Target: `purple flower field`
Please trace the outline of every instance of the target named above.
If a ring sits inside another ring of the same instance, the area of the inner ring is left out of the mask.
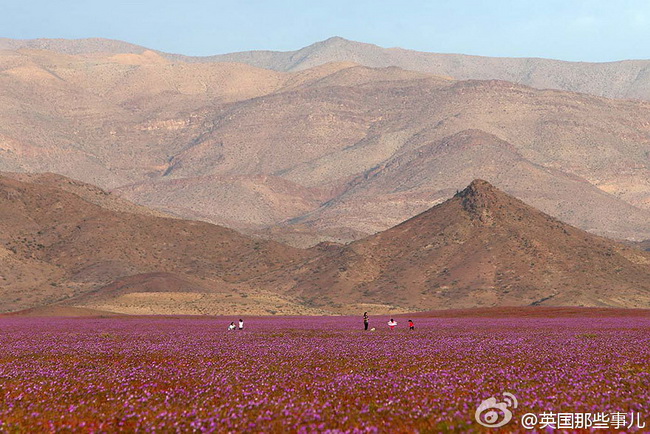
[[[502,431],[524,431],[520,418],[525,414],[560,413],[629,414],[639,423],[614,429],[610,418],[610,431],[649,431],[650,423],[650,317],[607,318],[415,318],[416,331],[407,331],[406,318],[399,318],[397,329],[391,332],[386,325],[387,318],[371,318],[375,332],[364,332],[360,317],[247,318],[245,331],[226,331],[229,319],[159,318],[50,319],[0,317],[0,432],[105,431],[320,432],[324,431],[387,432],[491,431],[475,421],[475,412],[482,401],[509,391],[518,399],[518,408],[512,408],[512,419]],[[537,431],[551,429],[538,424]]]

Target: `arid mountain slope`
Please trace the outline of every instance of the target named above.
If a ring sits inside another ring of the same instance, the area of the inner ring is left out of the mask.
[[[650,60],[625,60],[614,62],[593,63],[587,62],[573,62],[536,58],[503,58],[422,52],[400,48],[384,48],[376,45],[347,40],[340,37],[333,37],[294,51],[283,52],[271,51],[249,51],[202,57],[156,52],[161,56],[174,62],[201,63],[227,62],[244,63],[260,68],[286,72],[303,70],[333,62],[351,62],[361,65],[376,68],[395,66],[403,69],[450,77],[461,80],[472,79],[484,80],[499,79],[542,89],[557,89],[585,93],[612,98],[639,99],[650,100]],[[16,50],[22,48],[45,49],[68,54],[114,53],[140,54],[148,50],[143,47],[119,41],[97,38],[73,40],[53,39],[20,40],[0,39],[0,49]]]
[[[406,215],[416,215],[445,199],[480,175],[517,197],[524,198],[536,207],[551,213],[560,220],[567,221],[586,230],[614,238],[631,229],[640,234],[646,231],[650,214],[618,199],[578,177],[534,163],[524,157],[513,145],[480,130],[466,130],[430,143],[390,159],[353,180],[346,192],[316,211],[285,224],[285,236],[290,238],[294,227],[294,237],[299,236],[298,227],[313,233],[334,233],[343,221],[349,229],[372,233],[400,223]],[[609,221],[607,229],[603,227],[602,221]]]
[[[592,232],[615,238],[639,240],[650,238],[650,102],[613,100],[560,91],[544,91],[500,81],[457,81],[393,67],[374,69],[341,62],[292,73],[264,70],[241,64],[171,62],[156,52],[71,55],[43,50],[0,51],[0,170],[24,172],[54,172],[110,189],[135,202],[178,216],[202,220],[310,245],[321,240],[346,241],[387,228],[433,205],[479,176],[551,214]],[[455,143],[469,130],[481,146],[458,145],[445,150],[445,143]]]
[[[250,199],[241,218],[253,224],[269,225],[258,216],[303,220],[311,215],[304,211],[320,200],[319,216],[322,210],[337,220],[325,225],[368,233],[384,229],[431,206],[448,192],[460,188],[479,175],[512,192],[523,192],[522,197],[549,214],[566,218],[569,223],[615,238],[648,238],[650,217],[647,211],[650,198],[650,172],[649,168],[650,132],[645,116],[650,114],[648,103],[612,101],[582,95],[532,89],[501,82],[454,82],[426,78],[414,80],[372,81],[352,87],[318,83],[229,106],[213,123],[214,128],[200,137],[201,142],[174,157],[165,177],[122,187],[117,190],[136,202],[157,208],[163,190],[170,194],[165,199],[166,210],[184,214],[191,209],[199,217],[211,216],[216,223],[232,224],[228,195]],[[369,178],[390,164],[408,158],[415,161],[417,154],[468,129],[480,130],[512,145],[512,155],[529,164],[517,173],[490,154],[468,147],[460,148],[469,153],[455,152],[454,162],[468,170],[448,170],[449,158],[427,168],[424,173],[415,174],[418,164],[393,164],[389,172],[394,181],[382,184],[390,189],[369,190],[365,200],[375,203],[390,200],[392,206],[370,215],[361,203],[347,202],[350,211],[338,211],[348,193],[358,192],[360,179]],[[255,194],[229,191],[243,184],[242,176],[261,181],[259,174],[271,175],[265,178],[266,188],[245,187]],[[589,184],[628,203],[612,207],[617,198],[595,193],[589,198],[568,192],[587,189]],[[367,75],[367,68],[349,68],[330,76],[330,83],[345,75]],[[559,176],[575,187],[557,188],[555,182],[539,182],[539,171],[549,173],[544,181]],[[420,192],[406,181],[417,175],[421,178]],[[349,224],[360,219],[371,219],[373,224]],[[279,203],[291,204],[279,211],[272,209]],[[228,184],[228,188],[208,188]],[[618,215],[606,217],[609,210]],[[535,186],[532,190],[517,185]],[[282,202],[272,199],[284,196]],[[438,181],[428,176],[435,173]]]
[[[75,297],[128,278],[134,291],[139,293],[140,305],[148,305],[148,313],[165,313],[165,309],[156,311],[156,304],[150,299],[162,296],[147,294],[153,290],[171,293],[171,301],[162,297],[168,305],[175,297],[182,299],[190,291],[192,302],[204,296],[215,298],[245,294],[254,290],[244,281],[305,257],[310,253],[271,242],[251,239],[229,229],[209,224],[106,209],[58,186],[60,178],[49,184],[40,178],[39,183],[25,182],[0,175],[0,268],[2,312],[32,307]],[[269,300],[257,300],[257,310],[261,309]],[[183,312],[200,313],[184,305]],[[293,305],[285,299],[283,306]],[[146,286],[153,278],[155,285]],[[128,313],[128,304],[121,310]]]
[[[650,251],[650,240],[645,240],[637,244],[642,249],[648,251]]]
[[[80,54],[103,53],[121,54],[125,53],[140,54],[148,49],[131,43],[103,38],[61,39],[50,39],[46,38],[34,39],[20,39],[0,38],[0,50],[16,50],[24,48],[55,51],[60,53],[77,55]]]
[[[375,45],[346,40],[338,36],[313,44],[296,51],[285,52],[255,51],[225,54],[203,58],[177,57],[188,61],[221,61],[246,63],[253,66],[281,71],[298,71],[331,62],[347,61],[370,67],[385,67],[394,66],[404,69],[451,77],[461,80],[472,79],[486,80],[498,79],[542,89],[557,89],[585,93],[612,98],[629,98],[650,100],[650,60],[630,60],[603,63],[571,62],[537,58],[502,58],[421,52],[399,48],[383,48]]]
[[[285,292],[301,296],[311,306],[342,306],[349,302],[386,303],[412,310],[514,305],[565,305],[631,307],[650,307],[650,254],[593,235],[565,224],[500,191],[485,181],[475,180],[468,187],[447,201],[391,229],[342,247],[331,246],[318,258],[277,272],[290,274],[294,281],[283,288]]]
[[[29,312],[107,312],[133,314],[225,314],[230,315],[351,313],[366,310],[381,313],[461,307],[544,304],[548,305],[638,307],[650,307],[650,253],[600,238],[567,225],[532,208],[483,181],[476,181],[451,199],[391,229],[347,245],[323,244],[305,251],[269,241],[254,240],[228,229],[208,224],[107,209],[61,188],[66,180],[48,175],[32,177],[37,183],[0,176],[0,302],[4,312],[47,305],[46,309]]]
[[[101,189],[99,187],[52,173],[30,173],[0,172],[0,176],[12,179],[26,183],[37,184],[58,189],[75,194],[85,201],[99,206],[107,210],[152,216],[172,218],[172,216],[163,213],[149,208],[132,203],[114,194]]]

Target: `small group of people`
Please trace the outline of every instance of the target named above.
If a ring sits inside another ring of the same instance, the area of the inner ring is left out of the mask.
[[[369,317],[368,312],[364,312],[363,316],[364,328],[367,331],[369,327]],[[388,321],[388,325],[390,330],[394,330],[398,323],[392,318]],[[414,323],[410,318],[408,321],[408,326],[410,331],[414,331]],[[371,330],[373,331],[376,329],[372,328]]]
[[[237,326],[234,321],[230,323],[227,329],[229,331],[240,330],[244,330],[244,323],[243,319],[239,319]],[[368,331],[369,327],[369,323],[370,319],[367,311],[363,313],[364,330]],[[389,329],[393,330],[397,327],[398,323],[392,317],[388,322]],[[408,322],[408,326],[410,331],[414,331],[414,322],[409,319]],[[373,327],[371,330],[372,331],[376,330]]]
[[[237,329],[237,325],[236,327],[234,320],[228,327],[229,332],[230,331],[233,331]],[[238,329],[241,330],[245,329],[244,328],[244,321],[241,319],[239,319],[238,325]]]

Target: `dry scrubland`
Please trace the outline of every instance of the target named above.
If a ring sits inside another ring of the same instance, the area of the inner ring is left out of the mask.
[[[246,318],[246,331],[226,332],[226,325],[235,318],[112,318],[78,319],[0,318],[0,431],[188,431],[192,430],[227,431],[308,432],[328,430],[366,432],[457,431],[482,431],[473,416],[480,401],[508,390],[520,400],[507,431],[523,431],[518,417],[529,412],[640,412],[649,423],[650,341],[650,316],[640,313],[615,317],[575,310],[555,318],[505,318],[489,317],[416,318],[416,332],[406,331],[406,317],[398,318],[398,329],[388,332],[385,317],[370,318],[376,332],[362,332],[359,318],[343,317]],[[562,310],[545,313],[551,317]]]

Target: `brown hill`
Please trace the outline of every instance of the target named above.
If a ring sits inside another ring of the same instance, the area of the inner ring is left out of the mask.
[[[427,310],[441,308],[542,305],[630,307],[647,308],[650,304],[650,254],[593,235],[565,224],[500,191],[485,181],[476,180],[449,200],[397,226],[344,247],[329,249],[318,258],[291,268],[292,283],[285,286],[284,291],[301,297],[311,306],[340,306],[344,311],[350,302],[359,305],[394,305],[406,310]]]
[[[457,81],[393,67],[374,69],[341,62],[292,73],[264,70],[241,64],[172,62],[154,51],[75,55],[25,48],[0,52],[0,170],[22,172],[54,172],[110,189],[133,201],[181,217],[204,220],[308,246],[323,240],[348,241],[389,227],[432,206],[479,176],[550,214],[594,233],[621,239],[650,239],[649,103],[617,101],[566,92],[543,91],[498,81]],[[467,134],[481,146],[462,142]],[[421,153],[429,164],[418,162]]]
[[[476,181],[451,199],[391,229],[345,246],[328,242],[304,251],[268,241],[253,240],[228,229],[213,225],[104,208],[101,203],[113,206],[113,201],[93,203],[69,190],[78,190],[86,196],[90,188],[54,175],[0,177],[0,300],[4,312],[26,309],[28,315],[98,315],[107,312],[129,314],[216,314],[231,315],[352,313],[367,309],[377,313],[484,306],[537,305],[650,307],[650,254],[576,229],[536,210],[482,181]]]
[[[617,238],[645,239],[650,232],[650,215],[647,210],[650,193],[650,172],[644,156],[650,141],[641,113],[650,112],[646,103],[606,101],[582,95],[534,90],[505,83],[465,82],[458,83],[435,79],[372,81],[360,86],[338,86],[315,83],[231,106],[214,121],[214,128],[200,137],[201,142],[175,157],[166,179],[183,178],[183,189],[174,188],[178,184],[154,178],[143,183],[122,187],[118,191],[134,201],[156,207],[164,194],[165,209],[180,214],[190,208],[200,216],[209,216],[214,223],[233,224],[227,203],[229,190],[241,185],[238,181],[225,188],[210,188],[228,183],[235,175],[249,177],[248,192],[230,193],[246,202],[246,212],[240,216],[249,224],[235,227],[247,228],[270,216],[285,217],[292,224],[313,218],[320,220],[316,235],[324,227],[364,233],[382,230],[435,204],[437,200],[481,175],[512,193],[516,193],[544,211],[599,234]],[[465,165],[462,171],[449,170],[443,161],[423,169],[416,164],[395,164],[444,142],[469,129],[481,131],[511,145],[511,156],[519,161],[517,172],[494,157],[495,153],[483,153],[471,146],[462,147],[453,156],[456,166]],[[383,190],[370,188],[376,173],[391,165],[391,179],[385,179]],[[351,68],[340,73],[365,75],[364,68]],[[278,191],[278,177],[294,185]],[[600,187],[586,196],[577,193],[591,186]],[[418,176],[420,185],[403,181]],[[259,173],[271,175],[261,184]],[[368,212],[367,203],[378,206]],[[286,202],[302,205],[284,207]],[[555,182],[546,182],[555,177],[562,178]],[[516,189],[522,184],[534,187]],[[304,212],[311,206],[313,214]]]
[[[608,194],[582,179],[559,170],[533,163],[511,144],[480,130],[466,130],[403,153],[370,170],[353,180],[346,192],[314,212],[290,221],[285,227],[288,231],[293,227],[310,228],[312,233],[334,233],[343,220],[348,228],[362,232],[373,233],[402,222],[405,215],[416,215],[447,198],[462,186],[481,176],[517,197],[524,198],[535,207],[551,213],[560,220],[567,221],[588,231],[616,238],[633,227],[640,234],[645,232],[648,222],[649,214]],[[608,221],[607,229],[603,227],[603,221]],[[628,217],[619,220],[622,213]],[[598,211],[593,209],[598,204]]]
[[[92,203],[108,210],[153,216],[173,218],[173,216],[143,206],[137,205],[122,198],[114,194],[101,189],[93,185],[52,173],[28,173],[0,172],[0,176],[14,179],[22,182],[42,185],[57,188],[75,194],[85,201]]]
[[[503,58],[423,52],[399,48],[384,48],[376,45],[352,41],[339,37],[333,37],[294,51],[283,52],[271,51],[249,51],[202,57],[156,52],[161,56],[174,62],[201,63],[229,62],[242,63],[261,68],[285,72],[300,71],[333,62],[350,62],[374,68],[396,67],[464,80],[470,79],[487,80],[495,79],[508,81],[542,89],[557,89],[585,93],[612,98],[628,98],[650,100],[650,60],[625,60],[614,62],[572,62],[538,58]],[[97,38],[71,40],[57,39],[15,40],[0,37],[0,50],[16,50],[21,48],[44,49],[67,54],[121,53],[142,54],[147,48],[119,41]]]
[[[123,282],[129,283],[129,292],[138,292],[137,301],[115,307],[95,294],[87,299],[102,305],[97,310],[129,313],[142,311],[146,305],[145,313],[165,313],[174,300],[188,298],[194,302],[197,295],[221,300],[222,304],[228,304],[227,297],[244,298],[250,293],[254,295],[248,303],[250,312],[265,312],[273,307],[279,311],[295,303],[276,297],[270,302],[261,292],[245,284],[247,280],[306,257],[309,253],[271,242],[251,239],[228,229],[209,224],[106,209],[58,186],[60,178],[50,185],[45,181],[47,177],[38,177],[39,183],[25,182],[0,175],[0,268],[2,311],[18,310],[69,299],[66,305],[93,308],[88,301],[84,306],[74,297],[107,287],[103,292],[107,296],[125,295]],[[175,308],[177,312],[201,313],[200,307],[191,302]],[[155,302],[160,300],[159,291],[171,296],[171,301],[166,300],[167,305],[157,309]]]
[[[374,68],[395,66],[404,69],[451,77],[462,80],[471,79],[487,80],[498,79],[543,89],[557,89],[585,93],[612,98],[623,98],[650,99],[650,60],[629,60],[599,63],[581,62],[571,62],[537,58],[502,58],[421,52],[399,48],[384,48],[376,45],[351,41],[336,36],[295,51],[284,52],[262,51],[251,51],[197,58],[179,56],[169,57],[189,61],[213,62],[220,61],[246,63],[253,66],[280,71],[298,71],[331,62],[347,61]]]

